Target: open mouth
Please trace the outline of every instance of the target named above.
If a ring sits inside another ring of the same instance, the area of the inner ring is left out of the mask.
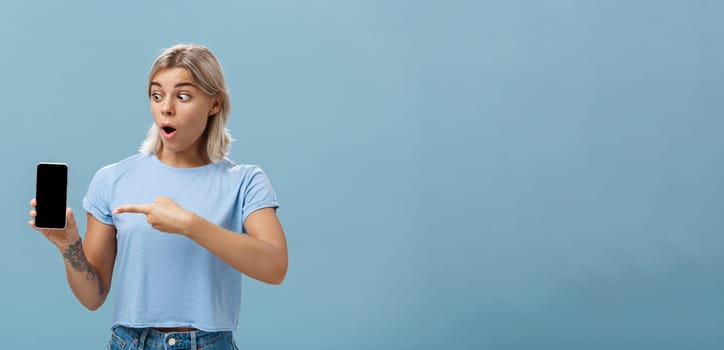
[[[163,130],[165,134],[171,134],[176,131],[176,129],[172,127],[168,126],[165,126],[161,128]]]

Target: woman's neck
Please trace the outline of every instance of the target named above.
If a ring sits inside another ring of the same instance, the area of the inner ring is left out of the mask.
[[[157,154],[157,158],[163,163],[170,166],[178,168],[190,168],[202,166],[210,163],[210,160],[198,151],[187,150],[179,152],[173,152],[167,151],[162,147]]]

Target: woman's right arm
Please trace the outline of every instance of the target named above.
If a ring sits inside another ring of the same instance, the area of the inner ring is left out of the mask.
[[[30,226],[41,233],[59,249],[63,257],[68,282],[71,289],[83,306],[91,310],[95,310],[101,306],[109,293],[114,262],[116,254],[116,248],[115,227],[98,221],[93,215],[87,213],[87,227],[84,242],[80,237],[78,228],[71,209],[69,207],[66,212],[67,224],[65,230],[50,230],[37,228],[34,224],[34,220],[29,221]],[[29,215],[34,218],[37,213],[33,209]],[[36,202],[32,199],[31,206],[35,207]]]

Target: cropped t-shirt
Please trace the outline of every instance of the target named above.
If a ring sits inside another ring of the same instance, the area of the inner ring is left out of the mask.
[[[266,175],[258,166],[236,164],[228,159],[194,168],[176,168],[162,163],[155,155],[139,153],[116,163],[103,167],[93,176],[82,206],[97,219],[116,228],[117,251],[111,285],[114,302],[112,326],[119,325],[131,327],[192,327],[207,331],[234,331],[238,326],[241,298],[241,273],[198,244],[182,235],[162,232],[154,229],[147,223],[145,215],[132,213],[112,214],[113,209],[122,205],[151,203],[160,195],[167,196],[181,206],[220,226],[240,234],[245,233],[243,224],[248,215],[261,208],[278,208],[277,198]]]

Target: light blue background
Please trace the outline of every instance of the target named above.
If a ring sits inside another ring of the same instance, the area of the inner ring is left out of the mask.
[[[0,333],[3,348],[100,349],[109,338],[110,302],[93,314],[82,308],[66,285],[60,254],[40,234],[27,228],[29,200],[34,194],[34,164],[39,161],[63,161],[70,164],[70,205],[83,217],[80,201],[96,169],[134,153],[151,121],[145,91],[147,69],[161,49],[179,42],[199,42],[212,47],[224,66],[234,105],[229,126],[236,139],[231,157],[240,162],[260,164],[269,174],[283,204],[279,213],[288,235],[291,269],[280,288],[246,279],[238,340],[241,349],[711,349],[724,347],[724,128],[722,88],[724,80],[724,4],[715,1],[284,1],[64,2],[31,0],[0,4],[0,88],[3,242],[0,246]]]

